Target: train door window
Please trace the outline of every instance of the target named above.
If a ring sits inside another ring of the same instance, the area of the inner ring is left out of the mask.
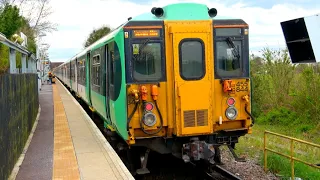
[[[73,76],[74,78],[73,74],[74,76],[74,66],[72,61],[70,64],[70,74],[72,82],[74,79]]]
[[[83,85],[85,85],[86,79],[86,65],[85,67],[86,63],[85,59],[83,59],[82,62],[83,63],[82,68],[82,81]]]
[[[100,55],[98,55],[100,54],[96,55],[93,57],[92,70],[92,77],[93,83],[95,86],[99,86],[100,88]]]
[[[115,73],[114,68],[114,52],[112,51],[111,50],[109,55],[110,59],[110,83],[113,84],[114,84],[114,71]]]
[[[84,85],[83,76],[84,71],[83,66],[83,60],[80,60],[77,62],[78,64],[77,68],[78,72],[77,77],[78,75],[77,79],[78,77],[78,83]]]
[[[77,82],[78,84],[82,84],[82,60],[79,59],[77,62],[77,73],[78,71],[77,76]]]
[[[205,74],[205,60],[204,51],[205,53],[204,45],[203,41],[200,39],[185,39],[180,42],[179,47],[180,55],[179,60],[180,58],[180,73],[181,77],[185,80],[198,80],[203,78]]]

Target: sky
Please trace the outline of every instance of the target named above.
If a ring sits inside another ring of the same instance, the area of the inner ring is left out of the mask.
[[[205,4],[210,8],[216,8],[218,12],[218,16],[229,16],[242,19],[249,24],[249,41],[250,53],[258,54],[261,49],[265,47],[276,48],[285,48],[285,43],[280,24],[280,22],[292,19],[314,15],[320,13],[320,0],[225,0],[198,0],[194,1],[178,0],[51,0],[50,4],[52,8],[53,13],[48,20],[58,24],[58,30],[48,34],[41,39],[42,43],[46,43],[50,45],[48,51],[50,60],[54,62],[65,62],[82,50],[85,40],[93,29],[101,27],[103,25],[107,25],[114,28],[127,21],[127,17],[132,17],[150,11],[152,7],[162,7],[171,3],[184,2],[195,2]]]

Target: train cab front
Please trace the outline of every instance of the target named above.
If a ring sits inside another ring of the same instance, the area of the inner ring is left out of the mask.
[[[249,29],[248,25],[242,19],[230,19],[226,20],[213,20],[214,46],[214,85],[215,89],[214,98],[215,99],[214,106],[215,104],[214,116],[215,122],[213,127],[214,129],[214,135],[213,142],[216,144],[228,144],[234,146],[234,144],[238,142],[238,138],[246,134],[251,133],[251,128],[254,122],[253,121],[251,113],[251,92],[249,66],[249,42],[248,37]]]
[[[227,19],[218,21],[213,18],[217,12],[214,8],[210,9],[205,5],[190,3],[184,4],[175,4],[162,8],[153,8],[152,12],[157,20],[151,21],[129,21],[124,27],[126,62],[128,132],[130,137],[128,141],[129,144],[136,144],[147,139],[166,139],[158,142],[146,141],[148,147],[159,152],[170,152],[181,157],[185,155],[190,159],[208,158],[220,145],[227,144],[231,145],[238,142],[238,138],[250,132],[252,123],[251,109],[249,67],[249,60],[248,25],[242,20]]]
[[[136,144],[136,140],[154,137],[165,137],[168,130],[167,111],[167,98],[166,65],[166,61],[164,43],[165,45],[164,30],[164,26],[163,21],[149,21],[145,22],[141,21],[131,21],[124,27],[126,62],[127,97],[128,132],[129,134],[129,144]]]

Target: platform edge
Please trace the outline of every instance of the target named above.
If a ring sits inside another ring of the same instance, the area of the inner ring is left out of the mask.
[[[66,89],[67,94],[72,97],[73,102],[77,105],[84,116],[86,118],[87,122],[90,122],[90,124],[94,131],[96,135],[96,137],[97,135],[101,144],[102,144],[106,151],[111,151],[112,153],[113,154],[117,156],[113,156],[113,158],[117,158],[112,160],[114,163],[114,164],[118,163],[116,166],[118,165],[117,169],[120,170],[125,173],[126,176],[128,180],[135,180],[131,173],[129,171],[123,163],[122,161],[106,139],[105,139],[103,135],[93,122],[92,120],[79,103],[71,94],[67,89],[61,82],[61,81],[57,79],[57,80],[64,89],[65,91]],[[108,147],[105,147],[106,146]],[[115,161],[117,162],[114,162]],[[121,169],[118,169],[119,168]]]

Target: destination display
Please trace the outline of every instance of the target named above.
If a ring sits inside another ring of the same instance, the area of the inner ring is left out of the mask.
[[[139,38],[154,37],[160,37],[160,30],[133,30],[133,38]]]

